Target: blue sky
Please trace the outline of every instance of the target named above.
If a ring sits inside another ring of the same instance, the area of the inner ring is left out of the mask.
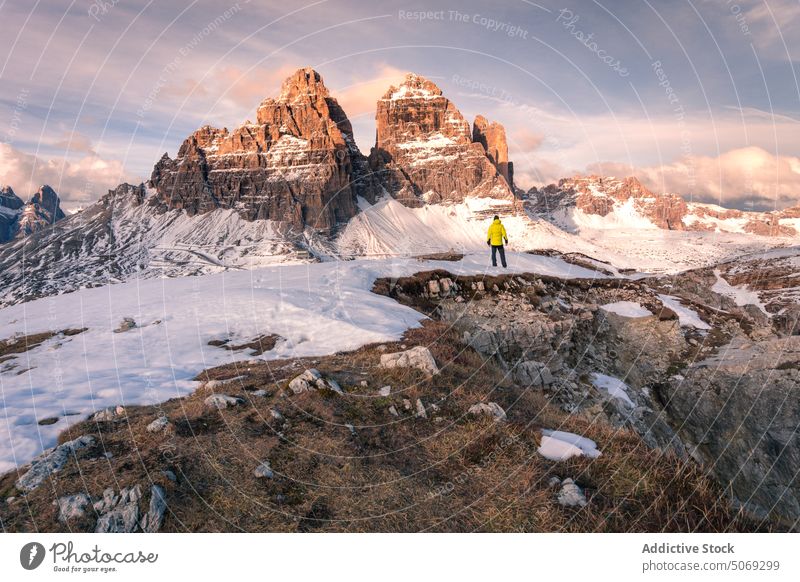
[[[800,90],[797,61],[800,56],[800,2],[796,0],[711,0],[536,2],[520,0],[441,2],[436,0],[403,2],[322,0],[312,2],[238,1],[153,2],[128,0],[27,2],[8,0],[0,4],[0,182],[10,183],[23,198],[44,180],[55,187],[72,207],[88,203],[122,180],[146,180],[155,161],[166,151],[174,155],[182,140],[202,123],[233,127],[254,116],[259,101],[277,93],[282,80],[298,67],[315,66],[354,123],[357,142],[365,154],[373,144],[375,100],[410,70],[434,80],[470,120],[479,113],[505,124],[520,185],[541,185],[578,172],[637,175],[655,189],[677,192],[689,198],[745,208],[769,208],[800,204]]]

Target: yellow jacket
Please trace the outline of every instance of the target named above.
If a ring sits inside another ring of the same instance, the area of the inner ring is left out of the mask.
[[[499,246],[503,244],[503,239],[508,240],[506,230],[499,219],[495,219],[488,229],[487,240],[492,246]]]

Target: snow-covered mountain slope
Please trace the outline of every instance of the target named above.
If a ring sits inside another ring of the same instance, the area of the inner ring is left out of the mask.
[[[359,213],[347,225],[336,240],[338,255],[343,258],[355,256],[410,256],[444,251],[472,252],[486,249],[486,231],[494,214],[500,215],[509,235],[510,248],[520,251],[555,250],[564,253],[578,253],[607,263],[616,268],[640,271],[672,273],[687,269],[711,265],[738,256],[785,244],[787,239],[746,234],[691,231],[672,231],[658,228],[638,217],[639,223],[627,219],[622,211],[605,217],[606,222],[599,224],[597,217],[589,217],[581,226],[578,233],[568,231],[534,213],[523,212],[518,204],[487,198],[468,198],[461,204],[428,205],[418,208],[409,208],[386,196],[373,205],[361,200]]]
[[[132,277],[143,278],[194,275],[280,263],[300,263],[312,260],[302,246],[307,242],[303,234],[286,231],[271,221],[247,221],[232,210],[219,210],[195,216],[176,210],[164,212],[146,203],[147,192],[144,187],[123,184],[90,207],[26,238],[0,246],[0,285],[4,290],[0,305],[8,305],[25,300],[123,281]]]
[[[586,230],[613,230],[618,229],[694,231],[725,233],[741,233],[797,240],[800,235],[800,207],[771,212],[748,212],[707,204],[688,202],[678,195],[653,193],[634,177],[623,178],[592,176],[577,176],[561,180],[541,189],[532,189],[528,194],[528,205],[533,213],[554,223],[571,232],[582,233]]]
[[[488,266],[486,254],[469,255],[457,262],[392,258],[377,260],[334,261],[301,265],[281,265],[250,271],[235,271],[195,277],[140,280],[40,299],[0,310],[1,340],[47,332],[73,331],[55,335],[34,348],[6,357],[0,363],[0,473],[31,460],[35,455],[56,442],[57,435],[68,426],[105,407],[159,402],[191,392],[197,385],[190,379],[208,367],[256,358],[260,360],[319,355],[354,349],[369,343],[398,339],[405,330],[419,324],[423,314],[370,291],[377,277],[404,277],[423,270],[446,269],[455,274],[478,274],[499,271]],[[605,275],[555,258],[521,253],[509,253],[509,271],[538,273],[561,278],[601,278]],[[274,348],[254,357],[249,349],[228,349],[208,344],[214,340],[230,340],[229,347],[271,334],[281,336]],[[121,326],[123,318],[135,320],[135,327]],[[38,425],[38,421],[57,418],[53,424]]]
[[[765,313],[784,322],[786,328],[799,329],[798,320],[800,316],[800,245],[794,247],[766,250],[737,258],[718,265],[715,271],[717,282],[714,287],[716,292],[732,297],[738,305],[755,305]]]

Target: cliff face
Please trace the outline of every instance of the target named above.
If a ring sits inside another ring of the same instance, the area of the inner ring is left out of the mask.
[[[417,205],[427,202],[460,202],[467,196],[489,196],[497,198],[513,198],[509,183],[499,171],[482,143],[473,141],[473,136],[468,123],[452,102],[442,95],[442,91],[433,82],[410,73],[399,87],[391,87],[378,103],[376,117],[377,132],[376,143],[370,155],[369,162],[382,186],[393,196],[406,205]],[[507,149],[503,163],[507,164]]]
[[[473,124],[473,141],[481,144],[490,160],[509,186],[514,192],[513,173],[513,163],[509,161],[507,141],[504,126],[496,122],[490,122],[481,115],[477,115]]]
[[[203,213],[218,208],[235,208],[247,220],[266,219],[287,223],[293,229],[301,230],[306,226],[323,233],[330,233],[357,212],[355,197],[360,194],[370,199],[374,196],[365,160],[354,143],[350,123],[340,106],[330,95],[319,74],[311,69],[300,69],[286,80],[277,99],[268,98],[258,106],[256,123],[247,122],[230,133],[227,128],[202,127],[184,141],[175,160],[165,154],[154,168],[150,183],[158,192],[153,202],[169,209],[182,209],[191,214]]]
[[[56,192],[48,185],[44,185],[32,196],[28,203],[24,203],[8,185],[0,191],[0,243],[23,237],[40,231],[65,218],[65,214],[60,207],[60,199]]]

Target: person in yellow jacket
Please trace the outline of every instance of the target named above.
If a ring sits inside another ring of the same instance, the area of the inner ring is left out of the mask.
[[[488,230],[487,239],[487,245],[491,245],[491,251],[492,265],[496,267],[497,266],[496,255],[499,251],[502,265],[505,269],[507,267],[503,243],[504,240],[507,245],[508,239],[505,228],[501,222],[499,216],[495,215],[493,221]]]

